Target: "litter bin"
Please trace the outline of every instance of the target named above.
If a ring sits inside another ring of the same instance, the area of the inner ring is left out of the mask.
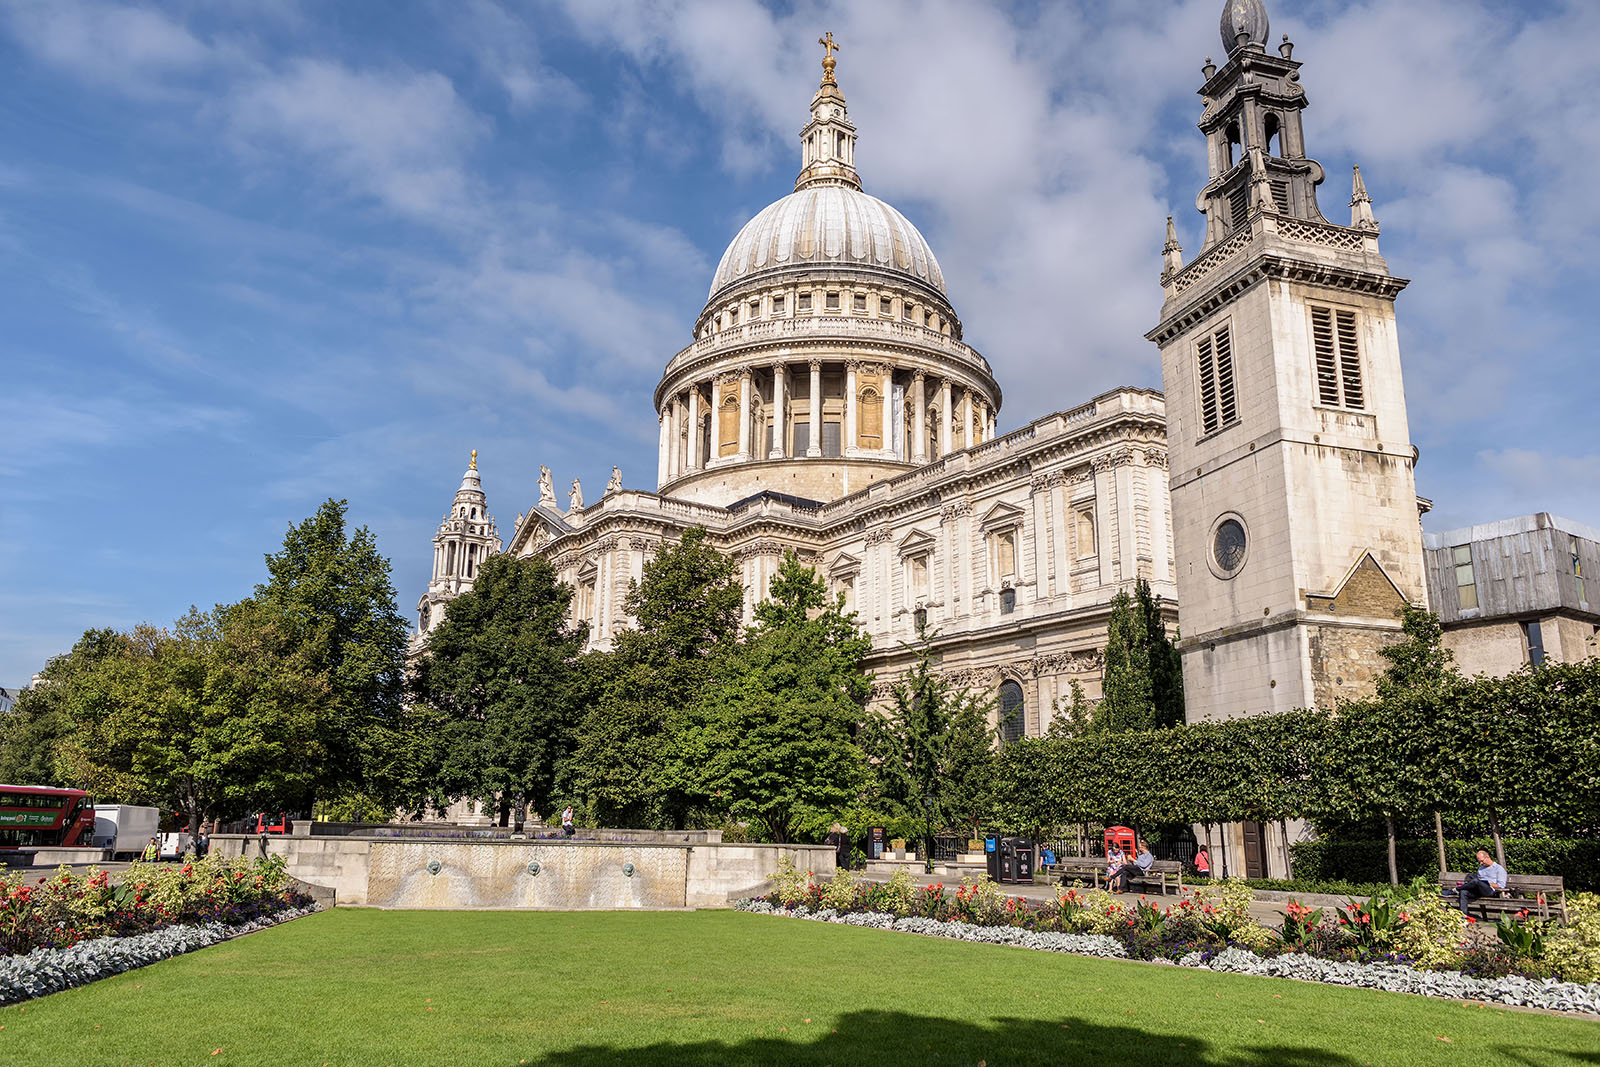
[[[986,865],[986,872],[989,878],[997,881],[1001,880],[1000,859],[998,849],[999,839],[994,836],[986,835],[984,839],[984,845]]]
[[[1033,884],[1036,861],[1036,846],[1032,840],[1021,838],[1009,839],[1011,843],[1011,851],[1014,858],[1015,882],[1021,884]]]
[[[882,859],[885,853],[886,835],[885,827],[873,827],[869,829],[867,857],[871,860]]]

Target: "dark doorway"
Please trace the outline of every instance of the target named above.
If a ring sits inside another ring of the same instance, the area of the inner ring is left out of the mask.
[[[1255,879],[1266,877],[1265,828],[1264,823],[1247,821],[1242,823],[1245,866],[1245,878]]]

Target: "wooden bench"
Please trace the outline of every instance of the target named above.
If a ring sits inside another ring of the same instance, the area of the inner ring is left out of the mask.
[[[1040,867],[1040,872],[1047,880],[1060,882],[1088,880],[1094,888],[1101,888],[1105,875],[1106,860],[1096,857],[1061,857],[1054,863]],[[1130,880],[1130,891],[1134,885],[1157,888],[1164,896],[1170,890],[1181,893],[1183,886],[1183,864],[1178,861],[1155,860],[1148,874],[1133,876]]]
[[[1469,906],[1469,913],[1478,910],[1487,921],[1491,914],[1511,914],[1524,910],[1543,919],[1558,917],[1564,926],[1568,921],[1563,877],[1509,874],[1507,880],[1507,889],[1496,895],[1476,898]],[[1461,872],[1447,872],[1440,877],[1441,888],[1452,902],[1456,901],[1458,887],[1470,877]]]

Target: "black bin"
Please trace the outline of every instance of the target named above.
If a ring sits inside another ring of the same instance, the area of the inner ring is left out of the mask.
[[[1033,884],[1035,852],[1034,843],[1029,839],[1010,837],[1001,839],[999,843],[999,874],[997,881],[1007,884]]]
[[[986,865],[986,872],[989,878],[997,881],[1001,880],[1000,871],[1000,858],[998,849],[999,839],[993,836],[985,835],[984,840],[984,846]]]

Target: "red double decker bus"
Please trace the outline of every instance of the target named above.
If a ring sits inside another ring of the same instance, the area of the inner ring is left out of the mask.
[[[0,785],[0,849],[11,850],[23,848],[88,846],[92,844],[94,829],[94,810],[87,793],[82,790],[34,786]]]

